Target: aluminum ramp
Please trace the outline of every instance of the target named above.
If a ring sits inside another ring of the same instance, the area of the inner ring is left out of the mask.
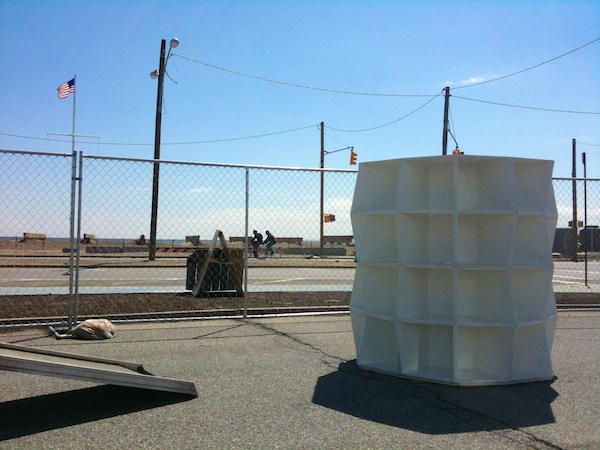
[[[99,383],[177,393],[198,397],[194,383],[156,376],[146,371],[141,364],[132,363],[41,349],[0,342],[0,370],[16,371],[33,374],[74,379]]]

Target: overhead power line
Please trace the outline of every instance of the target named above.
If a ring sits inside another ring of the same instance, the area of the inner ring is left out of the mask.
[[[475,99],[452,95],[453,98],[477,102],[490,104],[498,106],[502,106],[516,108],[535,110],[542,111],[554,112],[576,114],[599,115],[600,112],[579,111],[565,110],[536,107],[518,105],[495,102]]]
[[[303,85],[271,79],[229,69],[174,53],[170,56],[175,56],[201,65],[233,74],[271,83],[292,87],[319,91],[339,94],[369,96],[392,97],[430,97],[435,96],[430,94],[404,94],[376,93],[362,92],[332,89]],[[545,61],[524,69],[496,78],[453,88],[454,89],[462,89],[489,83],[517,75],[557,60],[582,49],[600,40],[600,37],[569,51]]]
[[[294,132],[314,127],[317,126],[316,125],[311,125],[288,130],[249,136],[239,137],[220,139],[199,141],[185,142],[168,143],[162,145],[183,145],[200,144],[215,143],[242,140],[252,139]]]
[[[276,84],[297,88],[319,91],[340,94],[366,96],[395,97],[435,97],[435,95],[429,94],[402,94],[380,93],[359,92],[353,91],[339,90],[303,85],[280,81],[263,77],[261,77],[225,68],[174,53],[171,55],[199,64],[236,75]]]
[[[289,133],[306,129],[318,126],[319,125],[311,125],[288,130],[249,136],[221,139],[199,141],[163,143],[160,145],[182,145],[203,144],[224,142],[231,141],[251,139],[271,136],[281,134]],[[153,146],[155,143],[135,143],[95,142],[82,142],[77,143],[79,144],[100,145],[113,146]],[[45,138],[41,138],[26,136],[4,133],[0,133],[0,135],[28,139],[61,142],[72,142],[69,140]]]
[[[379,129],[396,123],[408,117],[427,105],[441,94],[398,94],[361,92],[329,89],[295,84],[252,75],[218,66],[173,53],[172,55],[202,65],[230,73],[267,82],[298,88],[339,94],[386,97],[431,97],[427,102],[408,114],[393,121],[374,127],[355,130],[345,130],[328,127],[330,129],[341,132],[364,132]],[[530,67],[510,74],[473,84],[451,88],[455,90],[471,87],[496,81],[517,75],[549,63],[582,49],[600,40],[597,38],[572,50]],[[210,140],[185,142],[162,143],[162,145],[188,145],[214,143],[250,139],[264,137],[293,132],[313,127],[314,125],[276,132],[249,136]],[[575,114],[598,115],[598,112],[565,110],[544,108],[510,104],[481,100],[453,95],[454,98],[500,106],[542,111]],[[154,143],[128,143],[80,142],[78,144],[124,146],[152,146]],[[68,142],[60,139],[42,138],[4,133],[0,133],[1,135],[26,139],[62,142]],[[585,145],[598,146],[597,144],[581,144]]]
[[[365,132],[370,131],[388,126],[398,122],[410,116],[426,106],[430,103],[436,98],[441,95],[441,92],[435,96],[422,105],[417,108],[409,113],[393,121],[377,126],[371,128],[355,130],[348,130],[338,129],[328,126],[328,130],[329,129],[341,132]]]
[[[554,61],[575,52],[584,48],[600,40],[600,38],[598,38],[572,50],[555,57],[543,62],[519,71],[506,75],[492,79],[483,81],[476,83],[470,84],[463,86],[452,88],[455,89],[462,89],[480,85],[500,80],[517,75],[536,68]]]
[[[71,142],[71,140],[56,139],[48,138],[43,138],[27,136],[13,134],[5,133],[0,133],[0,135],[20,138],[34,140],[50,141],[63,142]]]

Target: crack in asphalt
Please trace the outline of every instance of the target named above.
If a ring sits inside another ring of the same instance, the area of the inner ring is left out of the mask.
[[[321,360],[325,365],[338,371],[339,363],[349,362],[345,359],[328,353],[316,346],[300,339],[288,333],[283,332],[267,325],[266,324],[254,321],[249,321],[246,319],[245,323],[249,323],[262,329],[283,337],[308,348],[320,354],[321,354]],[[326,358],[333,360],[329,362]]]
[[[444,394],[437,391],[432,387],[427,386],[425,382],[415,381],[409,385],[404,384],[408,380],[362,369],[355,365],[350,366],[346,365],[349,361],[338,356],[330,354],[322,349],[291,334],[281,331],[261,322],[250,321],[246,319],[245,323],[285,338],[297,344],[304,346],[321,355],[320,361],[327,366],[339,372],[352,376],[383,383],[387,382],[402,383],[395,387],[404,395],[409,395],[415,399],[425,402],[439,408],[465,422],[474,424],[477,429],[488,432],[529,448],[540,449],[565,450],[564,448],[537,436],[533,433],[515,426],[499,418],[459,403],[444,399]],[[517,434],[511,437],[511,431]]]

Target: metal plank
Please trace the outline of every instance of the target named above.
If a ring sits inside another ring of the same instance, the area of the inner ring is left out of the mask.
[[[108,359],[54,351],[5,343],[0,343],[0,369],[5,370],[88,381],[99,383],[178,393],[198,397],[194,383],[190,382],[156,376],[146,371],[141,364],[132,363]]]

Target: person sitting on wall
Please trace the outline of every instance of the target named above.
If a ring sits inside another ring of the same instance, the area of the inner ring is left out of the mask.
[[[146,235],[142,234],[139,239],[136,240],[136,244],[139,245],[146,245],[146,241],[145,236]]]

